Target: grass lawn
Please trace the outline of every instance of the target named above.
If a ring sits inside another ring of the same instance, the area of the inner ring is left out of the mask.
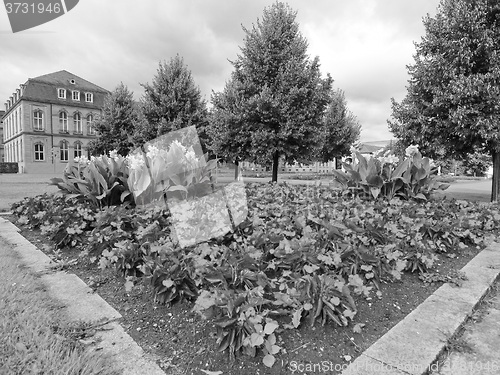
[[[37,374],[108,375],[117,374],[116,370],[111,370],[110,361],[97,352],[89,350],[75,338],[75,332],[82,331],[83,327],[79,325],[70,324],[61,317],[60,311],[61,307],[51,301],[40,281],[26,269],[25,270],[9,244],[0,239],[0,272],[1,276],[0,285],[0,346],[0,374],[17,375]]]
[[[10,211],[10,205],[26,197],[34,196],[45,193],[52,193],[58,190],[56,186],[49,186],[50,178],[57,176],[55,175],[45,175],[11,174],[0,174],[0,212]]]

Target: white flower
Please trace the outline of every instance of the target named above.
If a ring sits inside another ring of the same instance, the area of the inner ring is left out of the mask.
[[[119,156],[117,151],[116,149],[109,152],[110,159],[111,158],[116,160]]]
[[[89,164],[90,162],[88,158],[84,155],[83,155],[79,157],[78,156],[74,158],[74,161],[79,164]]]
[[[419,152],[418,145],[411,145],[407,147],[405,151],[406,156],[411,157],[412,157],[417,153]]]
[[[188,162],[188,163],[193,164],[197,163],[197,158],[195,153],[192,147],[190,147],[186,154],[186,158]]]
[[[171,145],[170,148],[175,147],[173,146],[180,148],[184,154],[187,150],[186,149],[178,140],[174,140]]]
[[[147,150],[146,155],[149,159],[153,159],[156,158],[159,154],[159,150],[156,146],[150,145],[148,147],[148,152]]]
[[[126,159],[130,169],[133,170],[137,170],[142,168],[145,164],[144,158],[143,158],[142,154],[136,153],[138,154],[132,154],[127,156]]]
[[[385,159],[386,163],[393,164],[397,164],[399,161],[399,157],[398,157],[394,155],[389,155],[385,157]]]

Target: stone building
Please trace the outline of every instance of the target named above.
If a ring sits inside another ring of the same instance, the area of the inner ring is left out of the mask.
[[[101,113],[108,91],[67,71],[64,70],[30,79],[25,83],[20,85],[5,103],[5,113],[3,117],[3,139],[5,162],[17,162],[19,167],[19,173],[61,173],[69,162],[70,164],[76,156],[90,156],[87,148],[89,141],[96,137],[93,122]]]
[[[0,111],[0,162],[4,162],[4,154],[3,135],[3,119],[2,121],[3,116],[5,113],[5,111],[1,110]]]

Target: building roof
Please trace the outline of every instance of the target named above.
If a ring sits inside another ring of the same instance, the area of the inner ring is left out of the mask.
[[[374,153],[378,151],[383,147],[378,146],[365,143],[363,143],[359,145],[359,147],[358,151],[363,154],[369,154]]]
[[[29,79],[25,84],[21,85],[20,94],[12,105],[7,110],[8,114],[20,100],[24,100],[61,105],[71,107],[77,107],[94,109],[99,110],[103,108],[105,97],[111,92],[65,70],[56,72]],[[67,94],[66,99],[59,99],[57,89],[67,89]],[[80,99],[74,100],[71,95],[71,91],[80,91]],[[93,100],[90,102],[86,102],[85,93],[93,93]]]
[[[68,88],[82,91],[101,92],[106,94],[110,92],[88,81],[65,70],[62,70],[57,72],[51,73],[33,78],[30,78],[27,83],[32,82],[37,82],[50,84],[62,88]]]

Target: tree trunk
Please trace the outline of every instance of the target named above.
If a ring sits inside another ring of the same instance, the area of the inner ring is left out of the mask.
[[[498,202],[500,191],[500,152],[495,150],[492,151],[493,163],[493,170],[492,183],[491,202]]]
[[[235,160],[235,173],[234,178],[236,182],[238,180],[239,172],[239,161],[237,160]]]
[[[279,155],[278,151],[276,151],[273,156],[272,176],[272,182],[277,182],[278,177],[279,159]]]

